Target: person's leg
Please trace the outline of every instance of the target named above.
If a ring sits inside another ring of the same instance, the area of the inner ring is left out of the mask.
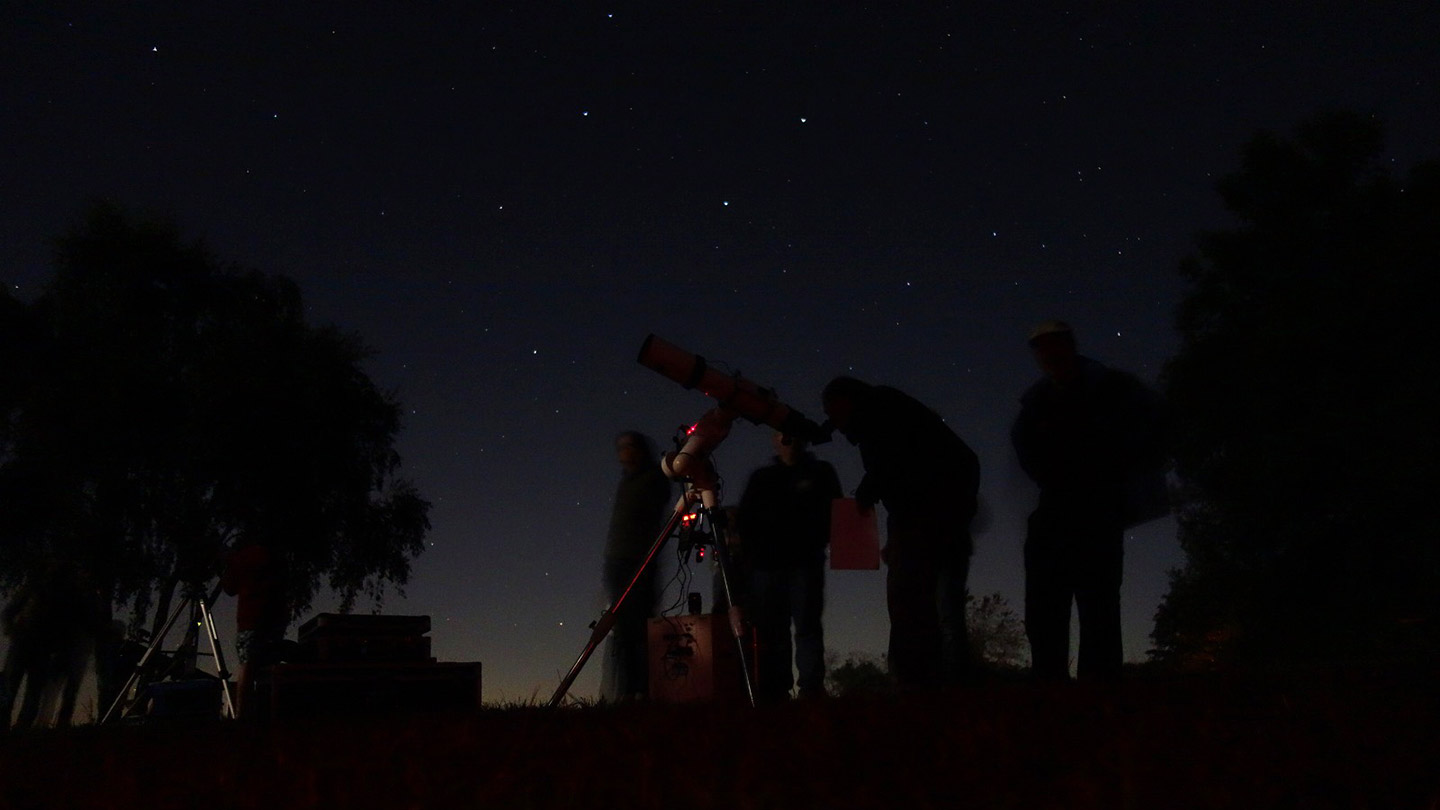
[[[1123,530],[1116,528],[1101,528],[1087,533],[1086,541],[1077,555],[1075,596],[1080,625],[1078,676],[1086,680],[1112,680],[1120,676],[1123,662],[1120,592],[1123,570]]]
[[[626,615],[624,620],[627,631],[627,640],[625,656],[625,694],[631,697],[647,698],[649,694],[648,624],[654,608],[655,596],[655,572],[652,566],[641,577],[622,611]]]
[[[889,523],[887,549],[887,605],[891,622],[889,651],[891,672],[901,689],[910,690],[932,688],[939,685],[941,649],[940,625],[937,599],[939,561],[932,542],[922,527],[895,521],[893,514]]]
[[[253,672],[252,660],[254,653],[254,630],[236,631],[235,642],[237,658],[239,664],[234,701],[236,719],[249,719],[248,711],[254,702],[249,697],[253,687]]]
[[[616,612],[604,660],[605,668],[602,693],[605,698],[612,701],[648,696],[648,667],[647,644],[648,622],[654,603],[654,567],[644,573]],[[606,559],[604,574],[607,596],[612,607],[634,575],[639,562],[616,559]]]
[[[12,639],[5,658],[3,672],[3,679],[0,679],[0,731],[10,728],[14,707],[14,703],[25,675],[23,666],[24,650],[23,645],[18,645]]]
[[[73,639],[64,654],[64,659],[60,670],[63,680],[59,707],[56,718],[56,727],[66,727],[71,724],[80,686],[84,679],[95,649],[95,638],[82,635]]]
[[[823,696],[825,692],[824,634],[822,620],[824,596],[825,564],[823,560],[801,565],[792,570],[790,577],[790,611],[794,626],[795,662],[801,697]]]
[[[1069,676],[1069,651],[1071,588],[1061,538],[1050,517],[1038,511],[1030,516],[1024,552],[1025,570],[1025,618],[1026,634],[1031,647],[1032,673],[1038,678],[1046,680],[1066,680]]]
[[[52,657],[49,651],[31,645],[24,662],[25,680],[25,695],[15,722],[16,728],[33,728],[38,718],[46,689],[50,683],[54,671]]]
[[[970,645],[967,622],[967,585],[970,557],[967,546],[957,550],[941,563],[937,596],[941,632],[942,682],[946,685],[956,685],[970,682],[974,675],[974,663]]]
[[[752,570],[746,611],[748,620],[755,629],[758,679],[756,685],[756,698],[763,702],[776,702],[788,699],[793,683],[791,666],[790,613],[788,595],[788,572],[784,570]]]

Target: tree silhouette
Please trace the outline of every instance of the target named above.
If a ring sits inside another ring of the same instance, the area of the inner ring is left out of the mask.
[[[1191,663],[1410,655],[1423,647],[1435,648],[1440,562],[1440,522],[1430,503],[1440,472],[1440,362],[1432,348],[1433,294],[1425,294],[1440,271],[1440,162],[1421,163],[1402,183],[1382,165],[1383,128],[1371,119],[1338,112],[1307,121],[1290,140],[1262,133],[1247,144],[1240,171],[1221,182],[1220,191],[1239,226],[1199,236],[1199,256],[1181,267],[1191,286],[1177,313],[1182,346],[1163,377],[1175,413],[1175,458],[1185,504],[1179,516],[1185,560],[1157,614],[1155,636],[1159,656]]]
[[[887,661],[874,656],[853,651],[841,662],[836,664],[833,659],[827,662],[826,682],[829,694],[839,697],[854,697],[887,693],[894,690],[893,680],[889,675]]]
[[[978,599],[967,593],[966,602],[967,630],[974,660],[989,669],[1008,670],[1018,670],[1028,665],[1028,645],[1022,621],[1010,606],[1002,594],[996,592]]]
[[[967,633],[973,660],[989,674],[1016,672],[1028,665],[1028,647],[1022,623],[1002,594],[996,592],[977,599],[967,593],[966,600]],[[834,696],[852,696],[890,692],[895,688],[885,658],[852,651],[842,662],[833,654],[827,654],[827,689]]]
[[[279,552],[289,573],[286,591],[296,616],[308,609],[322,584],[335,590],[348,610],[361,593],[380,601],[388,586],[403,587],[428,527],[428,504],[403,477],[393,443],[400,426],[400,408],[394,397],[377,389],[360,367],[369,352],[358,337],[305,323],[299,289],[285,278],[221,266],[198,245],[185,245],[170,225],[133,221],[117,207],[101,204],[75,230],[58,241],[54,277],[33,304],[1,301],[0,330],[8,340],[0,373],[16,387],[6,390],[0,465],[0,587],[8,591],[52,559],[74,561],[116,606],[132,608],[135,624],[163,617],[178,586],[202,588],[217,577],[226,545],[241,537],[261,540]]]

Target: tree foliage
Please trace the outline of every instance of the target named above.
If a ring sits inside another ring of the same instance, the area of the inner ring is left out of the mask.
[[[976,599],[968,593],[966,602],[967,630],[973,659],[989,669],[1018,670],[1029,665],[1028,644],[1023,623],[1002,595],[997,592]]]
[[[401,460],[393,445],[400,426],[400,407],[392,395],[378,390],[360,367],[370,352],[357,336],[306,324],[300,291],[289,279],[219,265],[201,246],[185,244],[170,225],[134,221],[114,206],[99,205],[76,230],[58,240],[54,278],[29,306],[8,298],[0,315],[0,330],[7,341],[0,370],[7,381],[0,462],[0,587],[8,591],[49,559],[74,560],[116,605],[132,607],[139,623],[159,598],[161,609],[177,585],[204,586],[218,575],[225,545],[242,538],[261,540],[279,551],[288,571],[288,595],[296,616],[307,609],[322,585],[335,589],[347,609],[362,594],[379,600],[388,586],[403,587],[428,527],[428,504],[399,472]]]
[[[1374,120],[1337,112],[1302,124],[1292,140],[1261,133],[1245,147],[1241,169],[1221,182],[1220,193],[1239,225],[1199,236],[1199,255],[1181,266],[1190,288],[1177,313],[1182,346],[1163,377],[1175,417],[1175,459],[1186,505],[1179,516],[1185,561],[1157,615],[1155,638],[1160,656],[1192,662],[1404,654],[1434,642],[1440,581],[1440,522],[1429,504],[1440,473],[1440,361],[1432,349],[1433,286],[1440,271],[1440,163],[1422,163],[1401,180],[1381,162],[1383,134]]]
[[[826,681],[828,690],[831,695],[839,697],[852,697],[887,693],[895,688],[889,673],[887,661],[868,654],[852,652],[838,665],[832,662],[827,666]]]
[[[1014,673],[1029,665],[1028,646],[1022,622],[1002,594],[996,592],[978,599],[966,594],[967,631],[972,663],[989,674]],[[834,696],[850,696],[889,692],[895,688],[889,672],[887,659],[853,651],[843,661],[827,660],[827,688]]]

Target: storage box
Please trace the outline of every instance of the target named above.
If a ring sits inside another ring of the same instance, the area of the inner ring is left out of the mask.
[[[299,645],[298,661],[329,663],[369,663],[428,662],[433,661],[431,654],[431,639],[427,636],[377,636],[361,635],[317,636],[313,635]]]
[[[713,700],[748,702],[739,650],[725,615],[699,614],[650,619],[648,627],[649,693],[652,700],[674,703]]]
[[[320,613],[303,623],[298,630],[298,639],[303,644],[310,638],[318,636],[364,635],[379,636],[423,636],[431,630],[431,624],[429,615],[414,616]]]

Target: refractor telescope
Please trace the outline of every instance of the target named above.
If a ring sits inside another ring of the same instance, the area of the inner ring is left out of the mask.
[[[830,441],[832,431],[826,426],[819,425],[779,400],[774,391],[763,387],[737,374],[730,375],[710,367],[702,356],[692,354],[652,334],[644,340],[637,361],[688,389],[696,389],[716,400],[722,409],[732,411],[756,425],[768,425],[788,437],[801,438],[812,445]]]
[[[788,436],[802,438],[814,443],[827,441],[829,432],[780,401],[775,393],[737,375],[728,375],[710,368],[704,359],[652,335],[646,337],[637,361],[689,389],[698,389],[719,403],[688,429],[683,446],[666,454],[660,465],[668,477],[689,482],[670,517],[626,587],[592,626],[591,638],[551,698],[549,706],[558,706],[590,656],[615,625],[617,612],[632,592],[668,537],[702,510],[718,534],[726,531],[725,512],[719,508],[719,479],[709,455],[728,436],[731,423],[738,417],[769,426]],[[736,639],[737,651],[750,703],[755,705],[745,642],[738,612],[732,612],[731,627]],[[726,599],[731,606],[737,605],[731,590],[725,542],[713,543]]]

